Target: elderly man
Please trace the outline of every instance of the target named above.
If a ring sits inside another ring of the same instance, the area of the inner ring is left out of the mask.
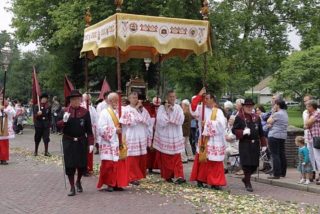
[[[78,192],[83,192],[81,181],[82,175],[86,172],[87,168],[87,156],[88,150],[91,154],[93,150],[93,145],[94,139],[93,137],[91,121],[89,111],[84,108],[80,107],[82,94],[76,90],[72,90],[68,98],[70,101],[70,106],[66,108],[64,113],[63,120],[58,122],[59,127],[63,128],[63,135],[62,140],[65,166],[66,174],[68,177],[71,188],[68,196],[74,196],[76,193],[74,179],[75,172],[77,171],[77,175],[76,186]]]
[[[96,138],[96,127],[97,119],[98,119],[96,110],[93,106],[91,102],[91,95],[86,93],[85,92],[82,96],[82,100],[81,107],[82,107],[88,110],[89,107],[89,110],[92,127],[92,130],[94,138]],[[83,175],[86,176],[91,176],[89,175],[93,174],[93,152],[89,153],[88,154],[87,160],[88,158],[87,165],[87,172]]]
[[[138,100],[138,95],[136,92],[132,92],[129,96],[130,105],[124,107],[120,121],[123,126],[123,134],[125,137],[128,148],[128,156],[127,160],[128,164],[128,172],[129,182],[134,185],[139,185],[139,180],[146,177],[147,153],[148,128],[150,121],[150,116],[147,110],[143,106],[141,100]]]
[[[121,141],[120,137],[122,132],[119,121],[119,111],[118,113],[119,98],[118,94],[113,92],[108,95],[108,99],[109,107],[101,112],[98,122],[97,127],[97,133],[100,138],[99,143],[100,157],[101,161],[100,170],[99,180],[97,186],[98,189],[105,191],[112,192],[116,190],[122,191],[124,187],[128,186],[127,161],[126,159],[119,160],[119,148]],[[103,185],[108,185],[107,189],[102,189]]]
[[[199,154],[199,147],[198,149],[193,166],[191,174],[190,181],[197,181],[199,187],[203,187],[204,183],[208,185],[212,188],[217,190],[221,190],[221,186],[226,186],[226,180],[224,172],[224,167],[223,163],[225,155],[225,130],[227,122],[221,109],[220,110],[217,106],[216,100],[212,93],[209,93],[203,88],[199,93],[197,97],[192,100],[192,114],[199,122],[199,131],[200,135],[199,140],[201,142],[200,149],[203,148],[202,146],[206,145],[205,151],[207,152],[207,159],[200,163]],[[205,100],[204,104],[199,104],[203,96],[205,96]],[[202,114],[203,106],[205,104],[204,115]]]
[[[169,182],[173,182],[177,184],[180,184],[185,182],[181,157],[181,153],[184,149],[184,139],[182,129],[182,125],[184,121],[184,115],[182,109],[179,105],[175,104],[176,99],[176,95],[174,91],[168,91],[167,96],[167,102],[159,107],[156,119],[156,126],[155,131],[154,142],[153,147],[160,152],[157,158],[160,164],[161,176],[164,179]]]

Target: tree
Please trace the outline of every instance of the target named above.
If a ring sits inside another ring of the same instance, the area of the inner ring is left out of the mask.
[[[301,100],[304,95],[308,93],[316,95],[320,93],[320,82],[319,78],[317,78],[320,72],[320,46],[315,46],[311,48],[306,50],[296,52],[289,56],[287,60],[282,63],[280,69],[274,74],[273,79],[270,85],[273,91],[281,91],[286,95],[290,95],[293,97],[297,97]]]

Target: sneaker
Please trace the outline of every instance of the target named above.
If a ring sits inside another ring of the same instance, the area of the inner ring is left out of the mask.
[[[306,182],[305,179],[302,179],[297,183],[302,184]]]
[[[303,183],[306,185],[310,184],[310,181],[308,179]]]

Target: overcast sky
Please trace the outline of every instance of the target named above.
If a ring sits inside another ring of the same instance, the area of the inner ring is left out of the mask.
[[[0,31],[5,30],[12,33],[14,31],[10,26],[11,21],[12,17],[13,16],[11,12],[6,11],[5,8],[10,6],[10,0],[0,0],[0,15],[1,19],[0,26]],[[297,50],[301,49],[299,48],[300,42],[301,40],[299,36],[297,36],[296,31],[294,31],[289,33],[289,38],[291,46],[295,49]],[[31,51],[36,49],[36,45],[34,44],[33,44],[26,45],[19,45],[20,49],[23,51]]]

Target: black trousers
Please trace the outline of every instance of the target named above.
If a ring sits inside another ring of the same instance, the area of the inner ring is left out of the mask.
[[[45,144],[48,144],[50,141],[50,127],[44,128],[37,128],[36,126],[35,131],[34,140],[36,144],[39,144],[42,138]]]
[[[66,167],[65,170],[66,175],[70,176],[75,175],[76,170],[83,175],[84,174],[86,173],[87,169],[86,167],[76,168],[71,168],[67,167],[69,168]]]
[[[281,139],[272,137],[269,137],[268,140],[269,147],[273,161],[273,175],[277,177],[283,176],[284,177],[286,176],[287,164],[287,162],[285,152],[285,139]]]

